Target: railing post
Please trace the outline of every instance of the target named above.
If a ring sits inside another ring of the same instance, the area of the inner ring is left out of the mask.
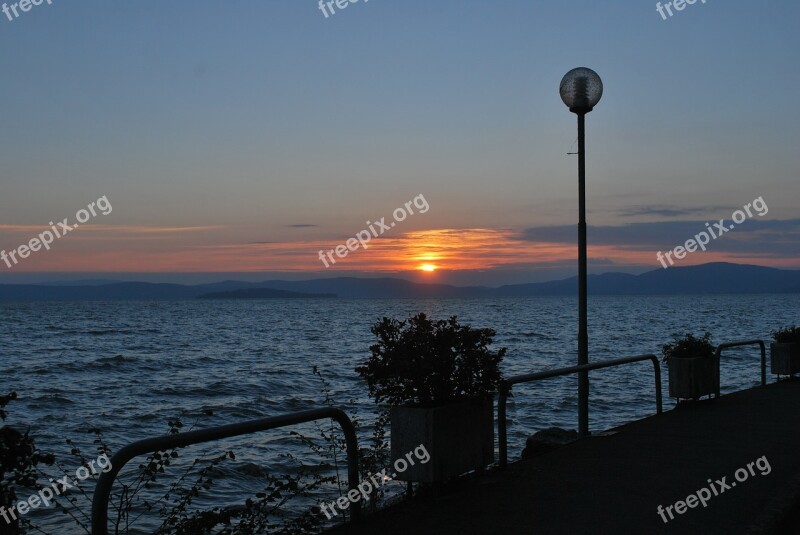
[[[348,485],[350,490],[358,490],[359,478],[358,447],[355,426],[349,418],[343,411],[340,410],[332,416],[342,427],[346,442],[347,451],[348,473]],[[361,501],[358,500],[351,503],[352,521],[357,521],[360,519],[361,507]]]
[[[651,360],[654,366],[655,385],[656,395],[657,414],[662,414],[662,393],[661,374],[661,370],[659,362],[657,357],[651,355]]]
[[[717,347],[715,354],[715,361],[716,366],[715,383],[715,397],[719,398],[721,394],[721,382],[720,378],[721,372],[721,367],[720,363],[721,357],[722,345]]]
[[[751,345],[759,345],[761,356],[761,385],[764,386],[767,384],[766,373],[766,347],[764,341],[760,339],[753,340],[747,340],[720,344],[717,348],[715,354],[717,369],[716,379],[717,383],[716,393],[716,397],[720,397],[720,366],[721,354],[723,349]]]
[[[501,381],[500,386],[498,404],[498,430],[499,452],[499,464],[501,468],[505,468],[507,464],[507,397],[510,391],[510,387],[505,381]]]

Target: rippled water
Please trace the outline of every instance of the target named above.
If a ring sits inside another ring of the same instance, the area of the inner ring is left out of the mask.
[[[318,407],[321,403],[320,384],[310,371],[316,364],[333,387],[333,396],[341,406],[353,398],[363,419],[377,412],[353,370],[368,356],[373,337],[368,328],[382,316],[406,317],[422,310],[435,318],[457,315],[462,323],[497,330],[496,344],[510,349],[502,367],[506,376],[571,365],[576,362],[577,300],[555,297],[519,299],[373,300],[306,300],[56,303],[0,303],[0,357],[4,370],[0,380],[0,392],[16,389],[21,399],[11,404],[11,425],[27,425],[43,450],[65,452],[65,436],[84,444],[84,452],[93,452],[88,428],[99,427],[114,450],[132,441],[165,433],[167,420],[187,411],[183,419],[203,427]],[[591,296],[589,312],[590,361],[655,352],[675,333],[712,331],[716,343],[747,338],[766,338],[778,326],[800,323],[800,303],[795,295],[740,296]],[[590,427],[597,431],[654,413],[652,367],[646,362],[591,374]],[[516,387],[509,405],[510,456],[516,459],[526,436],[545,426],[577,427],[575,376]],[[237,467],[249,463],[275,468],[282,462],[275,455],[288,450],[305,457],[309,453],[284,431],[274,431],[227,441],[219,446],[237,451]],[[757,348],[728,351],[722,365],[723,393],[759,384]],[[233,469],[223,473],[214,489],[215,504],[237,503],[262,487],[249,475]],[[33,520],[49,525],[63,518],[38,512]],[[205,445],[191,452],[218,451]],[[214,416],[202,416],[205,409],[211,409]]]

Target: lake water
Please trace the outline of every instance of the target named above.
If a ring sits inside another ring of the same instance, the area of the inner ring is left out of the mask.
[[[21,398],[10,405],[9,424],[29,426],[38,446],[45,451],[67,453],[66,436],[83,445],[87,457],[95,458],[87,428],[99,428],[114,450],[134,440],[166,433],[168,420],[186,412],[183,421],[205,427],[322,406],[320,383],[310,370],[317,365],[332,386],[332,395],[340,406],[352,401],[365,422],[377,412],[354,368],[366,359],[374,337],[368,328],[382,316],[404,318],[421,311],[437,319],[457,314],[462,324],[496,329],[496,347],[509,347],[502,369],[507,376],[576,364],[577,302],[575,298],[539,298],[419,300],[347,300],[343,299],[239,301],[0,303],[0,357],[3,367],[0,392],[16,390]],[[795,295],[730,295],[722,296],[591,296],[589,304],[590,361],[647,353],[660,354],[660,347],[675,333],[711,331],[715,343],[750,338],[768,339],[774,328],[800,322],[800,302]],[[591,373],[590,428],[596,432],[655,413],[652,366],[645,362]],[[517,386],[509,404],[509,451],[511,459],[518,458],[526,436],[549,426],[577,428],[575,376]],[[285,429],[229,440],[219,445],[191,448],[189,453],[234,450],[238,456],[234,466],[250,463],[270,469],[284,465],[277,455],[286,451],[310,459],[307,451]],[[729,351],[723,358],[721,382],[724,393],[759,384],[758,348]],[[213,505],[238,504],[261,487],[248,473],[232,469],[221,474],[213,489]],[[32,514],[32,519],[61,533],[82,533],[51,510]],[[663,387],[667,396],[667,374],[664,368]],[[665,411],[674,406],[665,396]],[[210,408],[214,416],[202,416]]]

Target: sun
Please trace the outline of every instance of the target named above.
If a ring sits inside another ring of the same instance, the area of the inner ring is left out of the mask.
[[[419,268],[420,270],[428,272],[434,272],[437,268],[437,266],[433,264],[422,264]]]

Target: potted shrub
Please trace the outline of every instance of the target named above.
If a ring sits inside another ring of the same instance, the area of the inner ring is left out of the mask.
[[[490,329],[476,329],[460,325],[455,316],[445,320],[433,321],[421,313],[403,321],[384,317],[370,329],[379,341],[370,347],[371,355],[367,362],[355,370],[367,381],[370,396],[378,403],[387,403],[391,408],[391,450],[397,479],[430,483],[441,482],[471,470],[483,468],[494,461],[493,395],[496,391],[501,377],[499,365],[506,352],[506,347],[493,352],[489,347],[496,332]],[[422,444],[430,452],[430,463],[410,463],[407,469],[397,470],[398,461]]]
[[[718,391],[719,373],[715,355],[715,347],[711,342],[711,334],[707,332],[700,339],[688,333],[682,338],[676,337],[672,342],[662,346],[664,361],[669,369],[669,393],[671,397],[697,400],[704,395],[714,394]]]
[[[800,327],[795,326],[793,327],[785,327],[772,333],[773,341],[770,345],[770,355],[771,373],[779,375],[792,375],[800,371]]]

